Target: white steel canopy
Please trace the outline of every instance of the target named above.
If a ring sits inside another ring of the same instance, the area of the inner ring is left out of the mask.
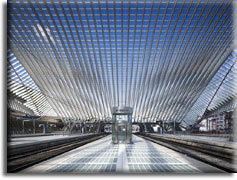
[[[118,106],[126,106],[133,107],[133,122],[140,122],[171,121],[192,123],[208,109],[212,109],[235,96],[234,81],[236,74],[236,61],[234,53],[233,12],[233,2],[229,0],[155,0],[140,0],[110,1],[100,0],[96,1],[84,0],[80,1],[64,0],[58,1],[36,0],[32,1],[18,0],[10,0],[8,4],[8,27],[9,49],[24,67],[50,105],[60,117],[65,118],[106,120],[111,116],[111,107]]]

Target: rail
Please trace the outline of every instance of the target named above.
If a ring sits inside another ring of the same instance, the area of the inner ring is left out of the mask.
[[[220,168],[228,172],[237,172],[236,166],[235,157],[237,151],[237,147],[236,144],[231,143],[217,142],[209,142],[205,141],[181,138],[182,137],[172,137],[152,134],[146,133],[138,133],[140,134],[135,134],[143,138],[153,142],[169,148],[178,152],[183,153],[191,157],[212,165],[218,168]]]
[[[56,140],[51,140],[44,142],[28,144],[9,146],[8,148],[7,157],[7,171],[8,173],[12,173],[17,172],[31,166],[35,164],[56,156],[71,150],[79,147],[86,144],[99,139],[108,135],[108,133],[94,133],[96,134],[91,134],[69,138],[67,138]]]

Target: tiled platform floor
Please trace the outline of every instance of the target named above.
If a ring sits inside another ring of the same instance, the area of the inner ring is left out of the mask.
[[[190,173],[213,172],[222,172],[222,171],[193,159],[187,157],[181,154],[133,135],[133,144],[123,144],[115,145],[111,144],[111,136],[106,137],[61,155],[31,167],[21,172],[23,173],[110,173],[116,172],[129,173]]]
[[[85,172],[83,173],[92,172],[115,172],[116,170],[117,157],[118,153],[119,145],[114,145],[110,143],[111,137],[107,137],[90,144],[88,147],[88,145],[80,150],[79,151],[80,148],[74,153],[69,156],[63,160],[58,164],[56,164],[48,169],[47,168],[47,172],[53,172],[51,173],[60,172]]]
[[[134,141],[135,141],[134,144],[129,145],[131,144],[126,145],[126,152],[128,161],[129,171],[130,172],[177,172],[175,173],[182,172],[186,173],[185,172],[189,173],[196,172],[200,172],[200,170],[199,170],[193,166],[186,163],[180,159],[177,158],[168,153],[161,149],[161,147],[156,144],[144,140],[140,138],[136,137]]]

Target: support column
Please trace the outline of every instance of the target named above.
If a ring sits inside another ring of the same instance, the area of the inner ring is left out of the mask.
[[[22,120],[22,134],[24,134],[24,120]]]
[[[176,133],[175,130],[176,123],[174,119],[174,123],[173,132],[174,135]]]
[[[164,123],[164,119],[162,122],[162,134],[164,134],[164,128],[165,130]]]
[[[33,120],[33,134],[35,134],[35,120]]]

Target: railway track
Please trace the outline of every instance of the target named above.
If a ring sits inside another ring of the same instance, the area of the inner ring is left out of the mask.
[[[33,165],[51,158],[79,147],[91,142],[95,141],[108,135],[107,133],[102,133],[104,134],[97,134],[95,135],[91,134],[87,136],[80,137],[63,140],[59,140],[55,142],[39,143],[41,144],[31,145],[33,144],[22,146],[8,147],[7,157],[8,155],[7,164],[7,172],[10,173],[14,173],[24,169]]]
[[[196,142],[198,141],[193,142],[189,140],[175,138],[165,137],[150,134],[140,133],[139,132],[138,136],[171,149],[176,151],[187,155],[191,157],[199,160],[223,170],[230,173],[237,173],[235,157],[236,151],[235,147],[227,146],[229,147],[219,146],[214,143],[210,142],[210,144],[201,142]]]

